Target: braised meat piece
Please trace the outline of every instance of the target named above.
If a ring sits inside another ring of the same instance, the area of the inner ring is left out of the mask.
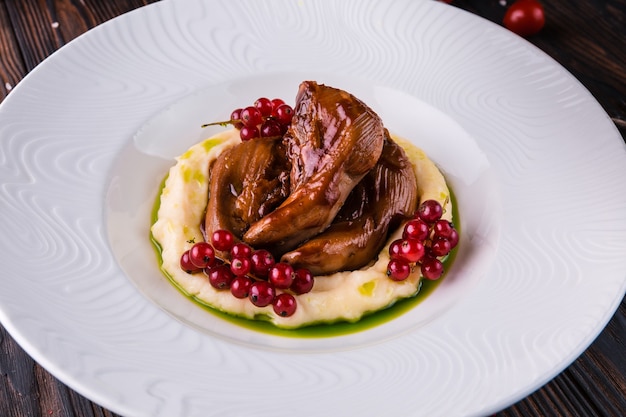
[[[389,228],[396,228],[401,221],[413,215],[417,206],[417,186],[415,174],[411,164],[402,148],[389,138],[385,142],[381,157],[376,165],[351,192],[346,202],[337,215],[336,219],[326,231],[308,241],[293,251],[285,254],[281,259],[297,267],[306,267],[315,275],[324,275],[343,270],[354,270],[367,265],[379,252],[387,239]]]
[[[306,240],[327,229],[353,189],[376,164],[381,154],[385,137],[385,131],[381,120],[368,106],[347,92],[310,81],[306,81],[301,84],[297,95],[293,121],[285,137],[289,158],[292,164],[290,175],[290,193],[286,200],[272,212],[251,225],[242,239],[255,247],[264,247],[273,251],[276,256],[294,248]]]
[[[280,139],[259,138],[254,140],[243,142],[223,152],[213,163],[210,170],[209,197],[205,217],[205,230],[214,230],[223,229],[230,230],[239,240],[251,224],[265,216],[283,202],[289,193],[289,180],[290,164],[286,154],[286,150]]]

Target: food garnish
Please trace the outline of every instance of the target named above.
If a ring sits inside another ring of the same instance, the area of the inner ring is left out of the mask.
[[[199,184],[206,184],[204,218],[198,219],[201,236],[186,237],[178,263],[181,270],[192,276],[203,276],[217,294],[230,294],[233,300],[244,300],[267,314],[269,308],[278,318],[286,319],[296,315],[299,303],[304,302],[307,310],[319,310],[327,302],[321,298],[329,289],[334,301],[343,298],[329,279],[350,280],[352,297],[377,297],[376,303],[384,303],[389,290],[376,295],[378,277],[391,283],[379,286],[403,286],[397,297],[407,297],[419,291],[419,278],[438,280],[443,274],[443,261],[458,244],[458,233],[451,222],[449,194],[443,178],[432,162],[415,162],[427,158],[418,148],[411,149],[411,155],[390,135],[377,114],[364,103],[347,92],[307,80],[300,85],[293,109],[281,99],[258,98],[252,106],[233,109],[228,121],[203,125],[232,125],[238,132],[240,143],[229,142],[207,162],[208,174],[198,174]],[[430,190],[430,198],[418,204],[424,192],[417,187],[419,174],[439,184]],[[348,316],[357,318],[369,310],[384,308],[385,304],[372,304],[359,312],[350,312]],[[242,305],[235,309],[251,318],[256,317],[256,311]],[[209,291],[194,281],[189,285],[192,293]],[[174,223],[170,220],[158,226],[160,236]],[[233,303],[221,298],[219,304],[227,311]],[[305,324],[319,320],[299,317],[296,322]],[[361,270],[366,274],[352,280],[349,274]],[[323,279],[322,287],[316,291],[316,278]],[[184,181],[190,166],[177,177]],[[319,321],[334,320],[332,315]],[[387,266],[377,265],[380,258]]]

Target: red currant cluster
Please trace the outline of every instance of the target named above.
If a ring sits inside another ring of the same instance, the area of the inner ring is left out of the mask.
[[[264,307],[271,304],[276,314],[283,317],[289,317],[295,313],[297,306],[296,300],[293,294],[299,295],[311,291],[314,283],[314,277],[308,269],[302,268],[294,269],[290,264],[282,262],[275,262],[274,258],[269,251],[262,249],[255,250],[248,245],[241,242],[235,243],[235,239],[232,233],[226,230],[215,230],[211,236],[211,243],[205,242],[197,242],[188,250],[183,253],[180,260],[180,268],[190,274],[204,272],[212,286],[219,290],[230,290],[231,294],[237,298],[242,299],[248,298],[255,306]],[[215,251],[219,251],[227,255],[221,259]]]
[[[443,209],[440,203],[435,200],[427,200],[420,205],[414,217],[405,224],[402,237],[392,242],[389,248],[390,259],[387,269],[387,275],[392,279],[398,281],[405,280],[410,274],[413,268],[419,265],[422,276],[431,280],[435,280],[441,277],[444,271],[441,259],[448,254],[458,244],[459,234],[452,224],[446,220],[442,219]]]
[[[294,112],[292,108],[281,99],[275,98],[271,100],[262,96],[256,100],[253,106],[236,109],[231,113],[229,123],[233,124],[236,128],[240,130],[240,139],[244,141],[260,137],[274,137],[284,135],[291,122]]]

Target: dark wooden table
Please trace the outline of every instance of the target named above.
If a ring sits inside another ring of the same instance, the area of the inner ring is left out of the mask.
[[[626,0],[588,0],[582,3],[562,0],[546,1],[544,5],[547,21],[543,31],[528,39],[554,58],[577,77],[597,99],[615,123],[622,136],[626,139]],[[155,1],[146,0],[0,0],[0,102],[21,79],[38,64],[57,49],[80,34],[113,17]],[[617,313],[593,344],[567,369],[538,391],[498,414],[498,416],[626,416],[626,301],[622,301]],[[114,416],[111,412],[100,407],[67,387],[33,361],[0,325],[0,417],[43,416],[71,417]],[[502,21],[505,9],[504,2],[497,0],[455,0],[452,4],[498,23]]]

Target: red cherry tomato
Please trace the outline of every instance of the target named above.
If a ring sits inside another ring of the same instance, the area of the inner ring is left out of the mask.
[[[539,1],[535,0],[517,0],[509,7],[503,19],[503,23],[506,28],[521,36],[530,36],[539,32],[543,27],[545,23],[545,16],[543,7]]]

